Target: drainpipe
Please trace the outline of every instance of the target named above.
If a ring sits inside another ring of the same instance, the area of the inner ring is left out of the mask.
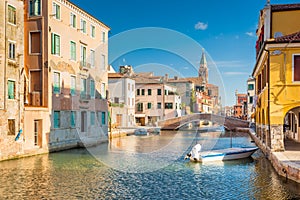
[[[5,43],[4,52],[5,50],[4,61],[4,106],[3,110],[5,110],[7,105],[6,104],[6,98],[7,88],[6,83],[7,77],[6,73],[7,69],[6,70],[7,66],[7,7],[8,1],[5,1],[5,13],[4,11],[5,16],[4,33]]]
[[[271,129],[270,122],[270,52],[271,51],[267,50],[268,54],[268,58],[267,63],[268,71],[267,69],[268,77],[267,75],[268,80],[267,85],[268,83],[268,142],[270,145],[270,149],[271,147],[271,132],[270,127]]]

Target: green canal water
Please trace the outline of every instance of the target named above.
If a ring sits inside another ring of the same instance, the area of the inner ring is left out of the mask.
[[[225,162],[218,162],[206,164],[194,163],[184,160],[184,156],[196,142],[201,143],[205,150],[229,147],[232,141],[233,146],[254,146],[249,137],[244,133],[235,134],[231,141],[230,133],[222,135],[207,133],[196,134],[187,132],[163,132],[159,135],[141,136],[130,136],[114,140],[108,143],[85,149],[76,149],[15,160],[0,162],[0,199],[136,199],[240,199],[270,199],[274,200],[287,199],[300,199],[300,185],[277,175],[269,162],[259,150],[253,154],[252,158]]]

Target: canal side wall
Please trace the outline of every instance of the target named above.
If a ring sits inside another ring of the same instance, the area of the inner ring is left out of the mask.
[[[257,146],[261,149],[264,154],[270,161],[272,165],[278,174],[288,179],[290,179],[296,182],[300,183],[300,171],[299,166],[297,166],[284,156],[282,152],[275,152],[271,151],[271,149],[257,137],[251,129],[250,128],[248,132],[249,134],[253,141],[254,140]]]

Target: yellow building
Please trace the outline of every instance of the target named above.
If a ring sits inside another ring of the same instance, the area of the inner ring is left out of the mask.
[[[260,12],[257,34],[258,37],[256,45],[256,63],[252,74],[256,81],[256,89],[255,104],[256,112],[255,117],[258,136],[267,147],[272,151],[285,151],[284,140],[288,137],[296,141],[300,141],[300,80],[300,4],[268,5]]]

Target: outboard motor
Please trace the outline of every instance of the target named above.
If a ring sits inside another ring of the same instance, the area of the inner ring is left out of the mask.
[[[200,144],[196,144],[192,149],[190,153],[186,155],[184,159],[186,159],[191,157],[195,160],[199,160],[199,156],[200,156],[199,152],[201,151],[201,146]]]

